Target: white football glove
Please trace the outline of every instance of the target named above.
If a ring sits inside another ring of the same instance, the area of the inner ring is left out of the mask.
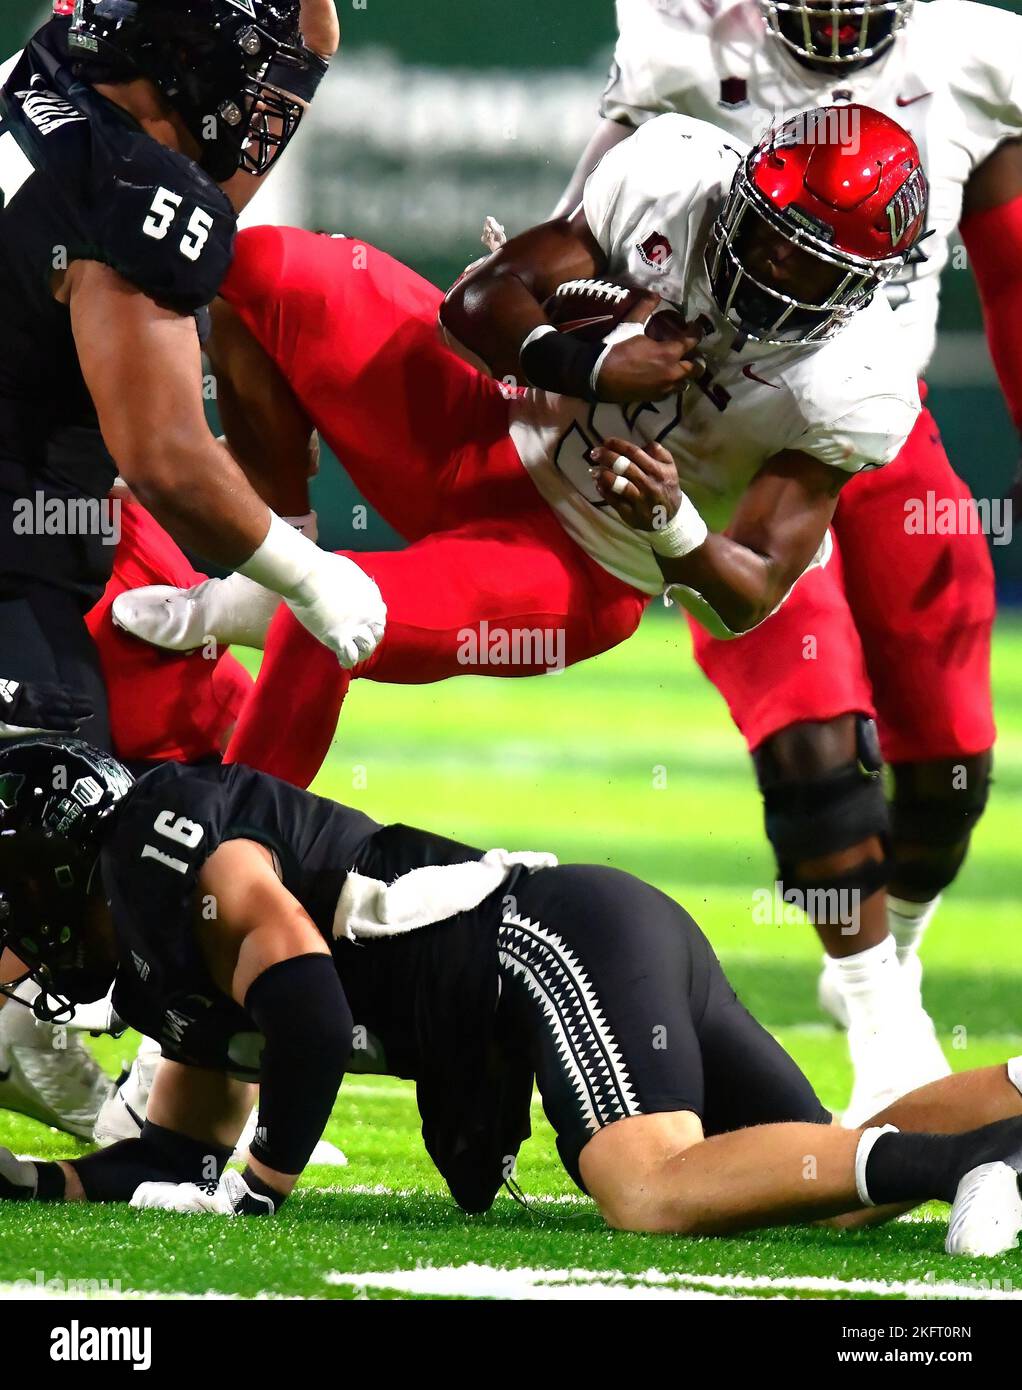
[[[346,557],[320,550],[316,563],[295,594],[284,600],[297,619],[320,641],[335,653],[342,667],[350,669],[372,655],[384,635],[387,612],[382,595],[374,580],[354,562]]]
[[[273,1214],[274,1207],[270,1199],[252,1192],[241,1173],[231,1169],[224,1173],[218,1186],[213,1190],[190,1183],[145,1182],[139,1185],[130,1202],[131,1207],[138,1209],[151,1209],[192,1214],[200,1213],[227,1216]]]

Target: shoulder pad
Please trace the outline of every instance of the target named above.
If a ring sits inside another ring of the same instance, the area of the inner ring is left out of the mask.
[[[194,162],[141,134],[105,122],[103,129],[93,128],[92,203],[93,257],[108,265],[150,297],[183,313],[193,313],[215,297],[231,263],[237,216],[225,194]]]

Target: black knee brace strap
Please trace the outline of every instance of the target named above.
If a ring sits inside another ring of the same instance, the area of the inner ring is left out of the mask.
[[[786,890],[829,892],[855,891],[865,898],[885,887],[890,875],[890,825],[882,778],[882,761],[873,721],[860,717],[856,727],[857,759],[819,775],[795,780],[761,777],[767,835],[774,849],[780,878]],[[850,848],[874,837],[880,839],[884,858],[870,860],[832,878],[811,877],[798,873],[796,865]]]
[[[767,834],[781,867],[847,849],[874,836],[880,839],[886,851],[890,836],[889,820],[880,771],[867,770],[861,762],[848,764],[815,778],[798,781],[775,782],[762,786]]]

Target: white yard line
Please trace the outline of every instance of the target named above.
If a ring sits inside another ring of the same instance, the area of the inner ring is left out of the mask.
[[[50,1280],[42,1282],[26,1279],[12,1282],[0,1282],[0,1301],[62,1301],[66,1300],[115,1301],[309,1301],[303,1296],[291,1296],[264,1291],[252,1296],[214,1291],[191,1293],[102,1287],[111,1281],[93,1280],[66,1281]]]
[[[1022,1291],[1005,1291],[967,1282],[912,1280],[843,1279],[832,1276],[755,1276],[673,1273],[653,1269],[634,1274],[603,1270],[514,1268],[508,1269],[472,1263],[460,1266],[426,1267],[412,1270],[329,1274],[326,1282],[338,1286],[392,1290],[411,1294],[535,1300],[612,1299],[627,1300],[756,1297],[788,1298],[799,1293],[970,1300],[1021,1300]]]

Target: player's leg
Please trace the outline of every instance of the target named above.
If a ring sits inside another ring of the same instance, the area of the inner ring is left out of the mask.
[[[851,1132],[835,1126],[797,1066],[736,999],[703,935],[681,907],[648,885],[611,869],[574,866],[533,873],[515,885],[513,912],[506,912],[498,938],[501,979],[501,1023],[532,1055],[545,1111],[557,1135],[558,1150],[570,1175],[593,1196],[610,1224],[630,1230],[715,1234],[832,1216],[877,1202],[906,1204],[934,1197],[953,1198],[962,1177],[992,1153],[1022,1163],[1022,1119],[957,1137],[907,1135]]]
[[[498,386],[441,345],[437,324],[442,292],[404,265],[364,242],[289,229],[259,228],[243,232],[222,294],[278,371],[367,501],[406,539],[414,539],[484,516],[505,514],[504,480],[515,493],[514,477],[498,467],[491,451],[507,436],[507,403]]]
[[[752,632],[732,642],[717,641],[692,622],[695,653],[702,669],[721,692],[751,751],[764,801],[766,831],[775,853],[783,894],[802,907],[816,927],[827,954],[820,998],[847,1023],[855,1078],[851,1113],[860,1120],[890,1100],[948,1070],[919,999],[902,977],[887,918],[884,890],[888,871],[889,819],[881,778],[882,762],[872,721],[872,697],[861,647],[847,599],[840,552],[836,551],[828,566],[804,575],[781,610]]]
[[[255,691],[245,703],[226,760],[244,763],[307,786],[326,757],[350,679],[359,677],[384,683],[424,684],[470,673],[515,678],[565,668],[618,644],[635,630],[647,599],[605,572],[571,541],[544,502],[534,496],[529,520],[493,521],[426,538],[403,551],[352,555],[379,585],[388,609],[387,634],[372,657],[349,673],[283,609],[273,621]],[[522,473],[525,489],[533,486]]]
[[[222,755],[252,680],[239,662],[216,640],[187,655],[165,652],[126,635],[112,621],[112,608],[120,595],[146,585],[189,586],[204,581],[174,541],[142,506],[126,501],[121,510],[121,537],[115,553],[113,573],[101,598],[86,619],[97,647],[108,695],[114,752],[129,766],[166,761],[194,762]]]
[[[968,488],[951,470],[932,416],[924,410],[901,454],[889,467],[856,483],[841,499],[835,523],[849,576],[848,597],[861,638],[874,693],[884,754],[892,768],[891,855],[888,913],[901,961],[919,984],[919,944],[944,890],[952,883],[966,855],[972,832],[986,804],[995,734],[991,710],[990,647],[995,605],[992,565]],[[882,532],[885,538],[880,564],[875,537]],[[950,528],[936,518],[953,518],[953,534],[938,534]]]

